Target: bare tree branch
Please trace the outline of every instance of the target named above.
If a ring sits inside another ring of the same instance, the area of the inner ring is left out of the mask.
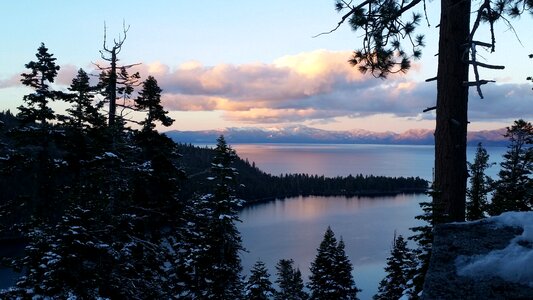
[[[315,38],[319,36],[329,34],[337,30],[345,21],[347,19],[359,9],[363,7],[368,4],[370,4],[376,0],[366,0],[360,4],[351,8],[346,14],[341,17],[341,19],[338,23],[332,30],[315,35],[315,36],[312,37]],[[349,7],[348,3],[347,5],[346,3],[347,7]]]
[[[426,112],[428,112],[432,110],[436,110],[437,108],[437,106],[431,106],[433,107],[429,107],[423,110],[424,114]]]

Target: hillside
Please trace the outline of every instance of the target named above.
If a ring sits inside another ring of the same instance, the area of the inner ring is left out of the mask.
[[[375,132],[364,130],[334,131],[323,130],[301,125],[278,128],[260,128],[250,127],[236,128],[236,127],[219,130],[195,131],[169,131],[165,133],[173,139],[184,143],[203,144],[211,144],[221,133],[225,136],[229,143],[313,143],[336,144],[397,144],[430,145],[434,144],[433,130],[419,129],[412,129],[402,133],[386,132]],[[506,145],[506,141],[503,136],[505,129],[494,130],[471,132],[468,133],[468,144],[475,145],[480,142],[487,146],[492,145]]]

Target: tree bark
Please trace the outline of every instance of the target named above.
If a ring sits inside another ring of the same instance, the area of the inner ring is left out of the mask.
[[[117,48],[118,47],[114,46],[111,52],[111,68],[109,76],[109,91],[108,95],[109,99],[109,113],[108,124],[110,128],[113,128],[115,124],[116,112],[116,97],[117,73],[116,68],[117,58],[116,56]]]
[[[467,116],[468,108],[468,87],[464,83],[468,81],[468,57],[463,55],[469,35],[471,0],[441,0],[441,9],[439,51],[437,85],[437,112],[435,136],[435,180],[434,185],[435,193],[433,201],[434,205],[434,216],[437,223],[443,222],[464,221],[465,217],[465,205],[467,176],[466,153],[466,140],[468,120]]]

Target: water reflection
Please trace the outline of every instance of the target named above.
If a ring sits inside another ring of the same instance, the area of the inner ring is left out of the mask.
[[[362,197],[358,198],[313,196],[309,197],[296,197],[264,203],[248,207],[241,212],[240,216],[243,222],[238,225],[242,234],[244,246],[249,250],[242,256],[245,275],[257,259],[263,260],[269,268],[271,274],[275,274],[275,264],[282,258],[292,258],[300,268],[306,282],[309,275],[309,268],[327,226],[331,226],[337,237],[342,237],[346,244],[346,252],[355,267],[354,275],[359,286],[365,290],[360,296],[361,299],[369,299],[376,291],[378,282],[383,276],[383,270],[395,230],[405,236],[411,235],[408,228],[421,224],[413,217],[421,213],[418,203],[429,199],[424,195],[403,194],[398,196],[380,197]]]
[[[352,174],[395,176],[419,176],[427,179],[431,178],[431,168],[427,168],[433,164],[433,146],[365,145],[327,145],[305,144],[262,144],[258,145],[242,144],[233,145],[240,157],[254,161],[259,168],[274,175],[278,175],[282,173],[304,173],[331,176],[345,176]],[[398,161],[416,161],[416,164],[398,164]]]
[[[276,175],[288,173],[304,173],[331,176],[343,176],[359,174],[370,175],[397,176],[418,176],[427,180],[431,180],[434,161],[434,147],[427,145],[397,145],[347,144],[324,145],[316,144],[236,144],[231,146],[236,149],[239,156],[254,162],[263,171]],[[501,156],[506,151],[506,147],[487,147],[491,162],[501,163]],[[469,161],[472,161],[475,154],[475,147],[469,147],[467,152]],[[488,170],[488,175],[495,177],[498,170],[498,165]]]

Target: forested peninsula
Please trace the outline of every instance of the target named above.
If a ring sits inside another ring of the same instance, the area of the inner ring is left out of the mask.
[[[428,187],[428,181],[418,177],[392,177],[357,174],[357,170],[353,170],[355,175],[331,177],[327,177],[323,175],[299,173],[274,175],[262,171],[253,162],[237,157],[233,166],[239,171],[237,176],[239,184],[236,190],[237,196],[249,203],[272,200],[276,198],[299,196],[371,196],[394,195],[400,193],[424,193]],[[198,191],[206,192],[209,188],[209,171],[215,151],[208,147],[201,147],[188,144],[178,144],[178,151],[182,156],[181,162],[183,168],[188,175],[188,179],[183,188],[184,196],[189,196]]]

